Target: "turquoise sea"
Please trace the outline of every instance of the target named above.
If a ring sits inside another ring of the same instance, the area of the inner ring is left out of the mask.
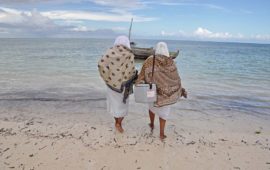
[[[20,107],[15,103],[42,102],[67,102],[80,104],[80,102],[105,101],[105,86],[99,77],[97,69],[97,62],[99,58],[113,43],[114,39],[0,39],[0,111],[9,107]],[[189,99],[177,104],[177,108],[184,110],[193,110],[211,114],[222,114],[226,113],[249,114],[266,117],[270,117],[270,45],[256,44],[228,43],[204,42],[180,41],[167,41],[170,50],[180,49],[180,54],[176,60],[182,81],[183,86],[186,88],[189,94]],[[138,46],[147,47],[153,46],[159,41],[155,40],[136,40]],[[140,69],[141,62],[137,61],[137,69]]]

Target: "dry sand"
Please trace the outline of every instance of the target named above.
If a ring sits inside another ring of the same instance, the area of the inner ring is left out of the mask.
[[[115,131],[112,117],[106,113],[105,104],[92,104],[87,103],[81,104],[64,102],[57,105],[48,101],[27,103],[15,101],[12,106],[6,106],[3,101],[0,106],[2,107],[0,115],[0,170],[18,169],[65,170],[83,169],[104,170],[108,169],[117,170],[136,169],[156,170],[160,169],[173,170],[194,170],[219,170],[223,169],[242,170],[270,170],[270,125],[268,118],[252,116],[238,113],[224,114],[219,113],[215,114],[193,110],[178,110],[174,108],[172,114],[172,119],[167,122],[166,131],[168,138],[163,142],[159,140],[159,129],[157,119],[154,133],[149,132],[147,110],[144,105],[136,104],[131,100],[130,112],[124,121],[124,133],[120,134]],[[71,104],[74,109],[66,112],[64,107],[70,107]]]

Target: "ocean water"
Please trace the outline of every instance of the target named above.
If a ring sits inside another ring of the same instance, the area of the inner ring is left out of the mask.
[[[113,39],[0,39],[0,103],[2,108],[15,102],[74,102],[78,103],[88,101],[105,100],[105,86],[99,76],[97,68],[97,61],[107,48],[111,47],[113,43]],[[254,44],[228,43],[202,42],[178,41],[167,41],[170,50],[180,49],[180,54],[176,60],[183,86],[187,89],[189,95],[189,99],[178,103],[175,107],[179,109],[201,111],[212,114],[220,114],[228,112],[232,113],[249,114],[260,116],[270,116],[270,45]],[[159,41],[155,40],[136,40],[138,46],[147,47],[153,46]],[[142,62],[138,60],[136,64],[137,69],[140,69]]]

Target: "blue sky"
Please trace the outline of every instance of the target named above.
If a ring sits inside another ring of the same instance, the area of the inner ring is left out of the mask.
[[[134,38],[147,38],[170,39],[190,40],[219,41],[254,42],[270,43],[270,1],[268,0],[228,0],[224,1],[218,0],[140,0],[43,0],[0,0],[0,37],[112,37],[121,34],[127,34],[129,26],[130,19],[134,17],[134,23],[132,32]]]

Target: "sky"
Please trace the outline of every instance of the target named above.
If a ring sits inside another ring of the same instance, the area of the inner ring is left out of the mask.
[[[211,41],[216,41],[270,43],[270,0],[203,0],[166,0],[0,0],[0,38],[34,37],[73,38],[99,37],[110,38],[123,34],[128,34],[131,18],[134,19],[132,31],[132,38],[165,39]]]

